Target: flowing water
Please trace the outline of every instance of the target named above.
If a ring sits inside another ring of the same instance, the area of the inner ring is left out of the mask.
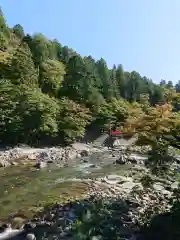
[[[73,200],[82,196],[88,187],[87,181],[83,181],[83,179],[94,178],[114,173],[124,174],[132,166],[128,165],[113,165],[115,158],[114,153],[106,148],[103,149],[100,152],[96,152],[89,156],[76,159],[73,165],[68,167],[58,168],[54,166],[39,170],[36,170],[28,165],[14,166],[0,169],[0,219],[5,220],[10,213],[14,213],[20,210],[23,215],[30,218],[36,212],[42,208],[45,204],[53,202],[63,202],[69,199]]]

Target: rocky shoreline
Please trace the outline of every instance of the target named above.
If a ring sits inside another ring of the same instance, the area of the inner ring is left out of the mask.
[[[39,168],[43,168],[48,166],[48,164],[53,164],[59,167],[63,167],[71,163],[74,159],[89,156],[97,152],[102,152],[108,149],[107,147],[95,147],[90,144],[84,144],[76,143],[71,146],[61,148],[63,147],[41,148],[32,148],[28,146],[20,147],[16,147],[11,149],[5,150],[4,149],[0,150],[0,167],[6,167],[19,165],[23,164],[34,163]],[[112,157],[116,157],[115,164],[143,164],[146,157],[138,157],[137,155],[131,154],[130,155],[131,149],[127,151],[123,150],[124,149],[119,146],[112,150]],[[115,142],[115,147],[117,144]],[[134,147],[133,150],[134,152]]]
[[[101,228],[101,239],[118,239],[112,237],[117,235],[123,239],[132,240],[144,239],[141,232],[141,229],[145,221],[147,221],[155,214],[169,211],[171,207],[170,200],[172,197],[174,189],[178,188],[178,183],[173,182],[173,180],[155,179],[151,178],[152,182],[151,186],[147,187],[142,180],[142,176],[150,176],[147,170],[135,168],[132,171],[136,172],[140,170],[143,173],[139,179],[127,176],[127,177],[112,175],[94,180],[90,179],[86,181],[88,188],[87,192],[84,193],[81,200],[73,201],[69,201],[65,204],[57,204],[46,207],[42,213],[35,216],[32,220],[20,228],[25,229],[26,233],[30,233],[35,235],[37,239],[56,239],[75,239],[79,233],[77,231],[85,231],[86,227],[84,225],[92,221],[89,227],[95,228],[93,232],[88,236],[92,239],[99,239],[98,236],[99,228]],[[10,217],[13,225],[20,217],[17,215]],[[150,216],[146,216],[148,212]],[[88,237],[81,239],[89,239]],[[85,232],[81,234],[88,234]],[[82,225],[81,228],[78,224]],[[157,205],[159,208],[157,211]],[[109,237],[107,238],[107,233]]]
[[[48,167],[49,162],[61,168],[75,159],[79,159],[79,166],[94,165],[93,169],[102,164],[111,164],[111,166],[121,166],[130,164],[133,166],[123,175],[112,173],[90,178],[59,178],[54,180],[54,184],[61,182],[80,182],[87,186],[83,193],[76,200],[76,197],[69,198],[62,204],[59,203],[50,205],[39,212],[31,220],[25,219],[19,211],[9,216],[8,221],[10,227],[2,224],[0,236],[9,232],[20,231],[17,239],[35,239],[41,240],[46,239],[91,239],[95,240],[102,239],[146,240],[147,238],[142,231],[144,224],[148,224],[152,217],[156,214],[167,212],[171,209],[172,205],[171,201],[174,196],[174,191],[178,189],[178,182],[173,177],[169,176],[165,179],[152,175],[149,170],[145,167],[144,163],[148,156],[142,154],[147,153],[148,149],[147,147],[142,148],[134,146],[124,149],[119,146],[114,149],[109,149],[104,147],[100,148],[85,144],[78,144],[65,148],[34,149],[22,148],[11,149],[0,153],[0,159],[8,162],[9,165],[23,164],[17,160],[22,158],[25,163],[31,160],[34,164],[40,162],[44,164],[38,168]],[[97,158],[93,160],[95,164],[92,164],[90,160],[92,156]],[[80,170],[85,172],[86,167]],[[150,239],[155,240],[154,236]],[[137,153],[141,153],[138,157]]]
[[[11,149],[5,150],[1,150],[0,153],[0,167],[7,167],[13,165],[17,165],[23,162],[19,160],[23,160],[24,164],[29,162],[27,161],[34,161],[35,163],[39,163],[40,168],[45,167],[46,167],[48,163],[52,163],[60,167],[62,167],[69,162],[69,161],[81,156],[86,156],[90,154],[90,152],[96,151],[98,150],[94,148],[90,148],[90,146],[86,144],[73,144],[72,146],[64,147],[38,148],[31,148],[27,146],[23,147],[16,147]]]

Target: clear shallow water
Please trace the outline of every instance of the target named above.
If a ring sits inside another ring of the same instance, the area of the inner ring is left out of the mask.
[[[45,203],[59,202],[63,202],[70,199],[80,198],[88,188],[88,183],[79,180],[81,179],[94,178],[114,173],[123,174],[132,166],[128,165],[120,166],[115,166],[111,163],[115,160],[110,151],[105,151],[103,152],[95,153],[88,157],[77,159],[72,166],[62,168],[58,168],[54,166],[44,169],[38,171],[27,165],[16,166],[12,166],[4,169],[0,168],[0,219],[7,219],[8,214],[16,212],[20,210],[26,217],[31,217],[36,211],[41,209]],[[88,163],[82,161],[84,159],[88,160]]]

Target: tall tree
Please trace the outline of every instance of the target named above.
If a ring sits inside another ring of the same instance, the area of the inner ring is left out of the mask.
[[[102,88],[101,91],[103,95],[106,100],[111,100],[113,96],[113,90],[112,85],[110,81],[110,76],[108,68],[106,63],[104,59],[102,58],[98,61],[97,61],[96,65],[99,76],[101,79],[102,84]]]
[[[128,93],[128,99],[132,101],[133,101],[137,100],[140,92],[140,88],[141,78],[140,74],[134,71],[132,72],[131,73],[127,83]]]
[[[126,86],[126,81],[124,72],[123,67],[122,65],[118,65],[116,72],[116,79],[119,90],[121,97],[125,98],[127,97]]]
[[[34,63],[32,59],[32,55],[29,48],[25,43],[21,43],[21,45],[16,49],[14,49],[13,53],[8,70],[7,75],[6,77],[11,79],[12,83],[20,84],[21,83],[32,86],[33,85],[38,83],[38,77],[37,72],[35,68]]]
[[[8,44],[8,40],[7,38],[8,32],[8,28],[5,21],[2,10],[1,9],[0,7],[0,50],[4,50],[3,51],[7,48]]]
[[[160,86],[165,87],[167,83],[166,84],[166,80],[162,79],[160,82]]]
[[[116,66],[114,65],[112,69],[110,71],[110,82],[112,90],[112,96],[118,99],[119,97],[120,99],[120,93],[116,77]]]
[[[57,95],[58,92],[65,75],[65,70],[64,66],[61,62],[49,59],[41,63],[39,71],[39,83],[41,88],[44,93],[47,93],[53,96]]]
[[[36,67],[39,67],[41,63],[49,58],[50,54],[50,46],[51,44],[49,40],[41,34],[35,34],[31,39],[29,36],[25,40],[29,42],[29,46],[31,50],[33,57],[34,62]]]
[[[30,86],[38,83],[38,77],[37,72],[35,68],[34,63],[32,59],[32,55],[29,48],[26,43],[21,43],[17,48],[13,49],[12,50],[11,52],[4,55],[6,60],[6,61],[1,62],[0,67],[0,69],[2,65],[2,77],[6,79],[10,79],[12,83],[17,84],[23,84],[30,85]]]
[[[74,56],[72,57],[71,57],[68,63],[67,70],[66,68],[67,74],[65,80],[63,84],[62,93],[67,96],[71,99],[80,102],[83,95],[83,86],[85,79],[86,76],[84,63],[83,59],[79,56]]]
[[[13,31],[16,35],[18,37],[21,39],[25,38],[23,37],[25,36],[23,27],[19,24],[17,24],[13,27]]]
[[[172,81],[168,81],[167,85],[165,86],[170,89],[173,88],[173,82]]]
[[[180,92],[180,79],[177,84],[175,86],[177,92]]]

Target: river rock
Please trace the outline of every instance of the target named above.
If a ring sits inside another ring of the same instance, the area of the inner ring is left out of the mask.
[[[145,166],[141,165],[136,165],[131,169],[134,170],[136,172],[141,172],[143,174],[144,173],[148,173],[149,171]]]
[[[84,163],[88,163],[88,159],[83,159],[82,162]]]
[[[127,182],[126,182],[122,184],[121,187],[121,191],[126,191],[124,192],[129,193],[135,188],[139,190],[143,190],[143,187],[141,183]]]
[[[45,162],[51,161],[51,158],[49,152],[45,151],[44,152],[40,152],[36,157],[36,161],[39,162],[44,161],[42,162],[46,161]]]
[[[47,167],[47,162],[40,161],[36,163],[35,167],[39,169],[41,169]]]
[[[0,159],[0,167],[7,167],[11,165],[9,162],[3,159]]]
[[[109,184],[119,184],[125,182],[133,182],[133,179],[129,177],[125,177],[118,175],[107,175],[109,176],[105,176],[103,179],[103,181],[104,181]]]
[[[118,159],[114,162],[117,164],[136,164],[140,165],[144,164],[144,161],[148,158],[143,156],[142,156],[138,154],[131,154],[124,152],[126,153],[122,153],[119,158],[120,159]]]
[[[164,191],[166,189],[159,183],[155,183],[154,185],[153,183],[153,188],[157,191]]]
[[[9,166],[9,162],[15,162],[16,160],[21,158],[23,161],[23,159],[30,160],[43,161],[48,163],[52,163],[63,166],[66,161],[76,158],[77,156],[81,151],[82,150],[77,150],[72,147],[67,147],[63,148],[59,147],[45,148],[44,149],[36,148],[24,147],[26,148],[19,148],[9,149],[4,151],[0,151],[0,166],[4,167]]]
[[[87,150],[81,150],[83,151],[79,154],[83,157],[87,157],[89,155],[89,151]]]
[[[133,164],[143,164],[146,159],[147,161],[147,156],[145,156],[138,154],[131,154],[130,153],[129,158],[128,160]]]
[[[17,162],[13,161],[10,163],[12,166],[17,166],[19,164]]]
[[[30,233],[26,235],[25,240],[36,240],[36,238],[34,234],[32,233]]]
[[[91,163],[90,168],[96,168],[99,167],[95,164],[92,164]]]
[[[179,182],[175,181],[177,182],[172,183],[171,185],[171,189],[178,189],[179,185]]]
[[[119,158],[120,159],[118,159],[114,162],[117,164],[125,164],[127,161],[126,157],[123,155],[122,154]]]

